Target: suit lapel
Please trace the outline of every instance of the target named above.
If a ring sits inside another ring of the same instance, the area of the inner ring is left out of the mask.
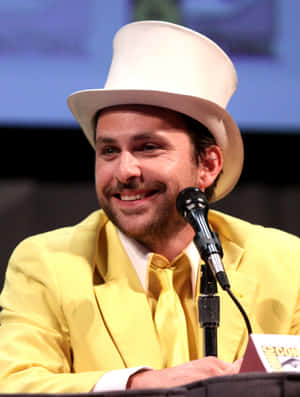
[[[219,349],[220,357],[226,361],[232,362],[240,355],[246,345],[248,338],[246,325],[241,313],[227,292],[218,287],[220,298],[220,311],[219,344]],[[221,236],[223,249],[226,254],[223,259],[224,266],[226,270],[229,280],[231,286],[231,290],[242,306],[247,314],[249,319],[254,332],[256,328],[252,314],[254,301],[257,295],[258,284],[256,280],[243,273],[241,262],[245,250],[230,240]]]
[[[220,356],[226,361],[232,362],[243,354],[243,351],[247,343],[248,338],[246,325],[242,315],[233,301],[225,291],[219,289],[220,301],[221,308],[220,313],[220,321],[219,336],[220,340],[219,347]],[[246,312],[252,327],[254,330],[254,323],[252,313],[252,307],[256,296],[257,288],[257,282],[242,274],[232,271],[227,272],[231,285],[231,290]]]
[[[151,311],[146,296],[138,278],[121,244],[116,229],[109,221],[99,232],[99,242],[95,260],[96,264],[96,271],[98,271],[105,282],[103,284],[95,285],[94,289],[98,305],[110,334],[124,362],[125,366],[130,367],[140,365],[147,365],[157,369],[161,367],[161,360],[160,347],[156,335],[152,319]]]

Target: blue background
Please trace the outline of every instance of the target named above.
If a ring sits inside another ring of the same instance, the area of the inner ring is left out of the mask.
[[[111,60],[113,35],[123,25],[132,20],[134,2],[125,0],[1,0],[0,5],[1,22],[0,27],[0,124],[8,126],[29,125],[76,127],[76,122],[73,118],[66,104],[66,99],[70,93],[82,89],[103,87]],[[239,88],[227,108],[239,125],[248,132],[255,131],[281,131],[298,132],[300,125],[299,97],[300,79],[300,63],[299,26],[300,2],[296,0],[200,0],[179,1],[182,24],[194,28],[216,40],[232,57],[239,76]]]

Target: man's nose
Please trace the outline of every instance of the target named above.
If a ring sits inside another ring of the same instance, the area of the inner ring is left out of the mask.
[[[139,162],[133,154],[129,152],[122,152],[119,158],[119,166],[117,170],[116,171],[116,176],[119,181],[119,182],[124,183],[128,182],[131,179],[135,177],[140,177],[141,175],[141,171]]]

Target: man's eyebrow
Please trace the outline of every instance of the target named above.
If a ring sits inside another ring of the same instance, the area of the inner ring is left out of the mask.
[[[151,131],[153,132],[142,132],[137,134],[132,137],[133,142],[134,141],[145,140],[150,139],[156,136],[156,135],[155,131]]]
[[[97,138],[95,143],[98,145],[101,144],[109,143],[112,144],[117,142],[117,140],[113,138],[107,137],[103,137],[101,136]]]
[[[133,142],[145,140],[153,138],[156,134],[154,130],[153,132],[143,132],[137,133],[131,137],[131,139]],[[110,136],[100,136],[96,139],[96,143],[97,145],[102,144],[115,144],[119,141],[117,139],[109,137]]]

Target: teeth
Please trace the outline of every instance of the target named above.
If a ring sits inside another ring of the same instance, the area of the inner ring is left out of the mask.
[[[120,199],[123,201],[131,201],[143,199],[146,195],[147,194],[140,194],[131,196],[120,195]]]

